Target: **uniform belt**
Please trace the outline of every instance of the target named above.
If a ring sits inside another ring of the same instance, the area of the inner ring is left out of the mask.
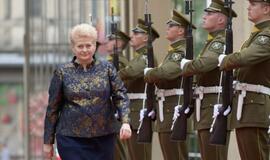
[[[158,98],[162,98],[163,97],[164,98],[165,97],[177,95],[183,95],[183,89],[166,89],[168,90],[162,89],[157,89],[156,94]]]
[[[129,98],[130,99],[146,99],[146,94],[144,93],[129,93],[127,94]]]
[[[253,92],[258,93],[265,94],[270,96],[270,88],[266,87],[262,85],[257,85],[245,83],[241,83],[236,81],[234,83],[234,89],[237,91],[241,91],[241,92],[238,97],[237,112],[237,120],[240,120],[242,115],[243,103],[245,96],[246,98],[246,94],[247,90],[249,92]]]
[[[219,93],[223,92],[222,91],[222,87],[220,86],[214,86],[208,87],[198,86],[200,87],[196,87],[194,93],[196,96],[197,94],[196,101],[196,119],[198,123],[200,120],[200,113],[201,101],[203,98],[204,94]]]
[[[156,94],[158,99],[159,111],[159,118],[162,123],[164,120],[164,116],[163,109],[164,107],[163,102],[165,101],[165,97],[167,97],[177,95],[183,95],[183,90],[181,89],[167,89],[169,90],[161,89],[157,89]]]

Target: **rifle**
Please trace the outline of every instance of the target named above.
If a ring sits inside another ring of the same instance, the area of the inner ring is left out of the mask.
[[[112,17],[111,30],[111,34],[114,36],[115,40],[115,44],[113,48],[113,63],[117,71],[119,70],[119,56],[117,52],[117,24],[114,20],[114,9],[112,6]]]
[[[174,120],[172,128],[171,140],[178,141],[184,141],[186,140],[187,132],[187,119],[189,118],[193,111],[192,103],[193,95],[192,85],[193,83],[193,76],[188,76],[183,79],[183,83],[184,85],[183,89],[184,95],[183,104],[179,109],[179,116]],[[187,33],[186,38],[186,54],[185,58],[192,60],[194,55],[193,50],[193,44],[192,25],[192,12],[194,11],[192,8],[192,0],[185,0],[185,14],[188,14],[190,17],[190,25],[188,25]],[[190,109],[189,113],[188,114],[184,113],[186,109]]]
[[[139,129],[138,127],[138,131],[137,142],[144,143],[151,143],[152,139],[152,133],[153,135],[152,126],[152,118],[147,115],[155,108],[155,85],[153,84],[145,84],[147,85],[146,92],[147,96],[146,103],[147,105],[143,120],[142,120]],[[148,63],[147,64],[149,68],[153,68],[154,66],[154,55],[152,43],[152,31],[151,24],[152,26],[151,18],[151,14],[148,14],[147,8],[148,2],[148,0],[145,0],[145,25],[146,25],[148,29],[148,33],[147,52],[147,59]]]
[[[214,119],[210,129],[211,135],[210,140],[210,144],[217,145],[226,145],[227,135],[227,115],[222,114],[227,110],[228,106],[229,108],[232,104],[233,88],[232,86],[233,82],[233,71],[231,70],[229,71],[223,71],[221,72],[222,78],[221,76],[222,88],[222,105],[219,109],[219,113]],[[227,55],[233,52],[233,41],[232,20],[232,4],[233,4],[232,0],[225,0],[224,3],[224,7],[229,9],[229,16],[225,33],[226,33],[225,48],[225,54]]]

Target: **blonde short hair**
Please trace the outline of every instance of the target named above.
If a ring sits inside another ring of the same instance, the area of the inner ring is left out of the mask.
[[[83,24],[79,24],[73,27],[70,32],[70,40],[71,44],[74,44],[74,38],[77,37],[88,37],[92,40],[93,44],[96,44],[97,38],[97,32],[96,28],[91,25],[86,23],[81,23]]]

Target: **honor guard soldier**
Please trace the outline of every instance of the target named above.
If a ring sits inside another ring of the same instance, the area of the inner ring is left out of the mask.
[[[182,58],[185,53],[186,47],[186,42],[185,37],[187,26],[191,24],[184,16],[177,12],[178,11],[173,10],[173,14],[171,19],[167,23],[166,37],[170,42],[168,53],[162,63],[158,67],[154,68],[145,68],[145,81],[148,83],[154,83],[158,88],[156,92],[158,101],[157,117],[156,124],[155,128],[158,133],[161,149],[163,154],[164,160],[188,160],[188,153],[187,146],[186,142],[173,142],[170,138],[171,134],[171,130],[174,108],[180,102],[178,102],[183,93],[181,83],[180,70],[179,66]]]
[[[119,57],[119,69],[125,68],[126,67],[128,63],[128,59],[123,55],[123,51],[127,46],[130,40],[130,37],[126,34],[123,32],[119,30],[116,31],[116,36],[113,34],[107,35],[108,41],[106,45],[106,49],[109,55],[107,56],[107,60],[113,63],[113,54],[115,54],[114,51],[114,47],[116,47],[116,53]],[[116,41],[117,39],[117,43]]]
[[[107,56],[107,60],[111,62],[111,63],[115,63],[113,61],[113,54],[118,54],[115,56],[118,56],[119,69],[120,69],[124,68],[127,64],[128,62],[127,58],[123,56],[123,51],[127,46],[130,40],[130,37],[126,34],[123,32],[119,30],[117,30],[116,33],[108,35],[107,38],[108,38],[108,42],[106,44],[106,49],[109,55]],[[128,160],[128,153],[127,149],[126,144],[117,137],[116,142],[114,155],[114,159],[117,160]],[[115,114],[118,119],[119,115],[117,113]],[[117,51],[116,52],[116,53],[113,52]]]
[[[217,102],[217,97],[219,92],[221,92],[221,88],[219,88],[220,75],[220,71],[218,67],[218,56],[224,52],[225,40],[225,30],[229,14],[229,9],[224,7],[224,2],[220,0],[212,0],[210,6],[205,9],[205,13],[202,18],[203,18],[202,28],[208,32],[208,38],[203,49],[201,51],[198,57],[191,61],[184,58],[181,62],[181,76],[187,76],[196,75],[197,88],[194,91],[196,95],[195,122],[195,126],[198,132],[198,137],[201,156],[203,160],[227,160],[228,144],[228,140],[226,146],[218,146],[210,145],[209,142],[210,134],[209,130],[211,126],[213,113],[214,104]],[[237,17],[236,13],[232,10],[232,17]]]
[[[231,123],[232,128],[235,128],[237,141],[241,159],[246,160],[269,160],[269,149],[267,145],[268,136],[267,129],[269,125],[270,103],[270,70],[266,68],[270,68],[270,0],[249,0],[248,13],[248,18],[254,25],[254,27],[249,38],[242,46],[240,51],[227,56],[223,55],[219,56],[220,68],[222,70],[230,70],[235,69],[235,73],[236,81],[234,85],[236,92],[236,98],[233,104]]]
[[[138,144],[136,140],[137,140],[137,130],[139,126],[140,121],[140,111],[142,108],[144,99],[146,98],[145,90],[144,75],[144,70],[147,65],[147,48],[148,34],[147,27],[143,19],[139,19],[136,27],[132,31],[131,39],[130,44],[134,49],[136,51],[134,59],[131,60],[125,68],[120,70],[119,74],[121,78],[125,83],[127,87],[129,93],[128,95],[131,102],[130,105],[131,112],[130,114],[131,124],[133,132],[132,137],[127,141],[129,153],[131,160],[151,160],[151,151],[152,149],[151,144]],[[152,26],[152,35],[151,39],[154,40],[160,37],[158,33]]]

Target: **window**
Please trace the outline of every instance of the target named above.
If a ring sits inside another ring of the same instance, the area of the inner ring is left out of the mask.
[[[30,15],[33,17],[40,17],[42,14],[42,0],[33,0],[32,1],[31,3],[31,0],[30,1],[31,9]],[[32,2],[34,1],[34,3]]]
[[[11,8],[12,0],[6,0],[4,1],[5,5],[4,4],[5,8],[5,14],[4,19],[7,20],[11,18]]]

